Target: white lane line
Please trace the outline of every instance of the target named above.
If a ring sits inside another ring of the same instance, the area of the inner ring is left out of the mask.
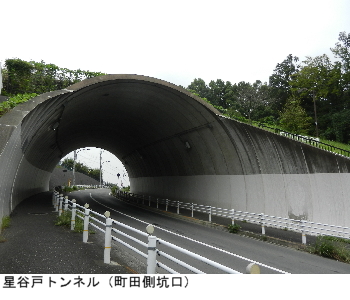
[[[153,226],[160,230],[164,231],[191,241],[208,247],[224,253],[256,264],[267,268],[284,274],[292,274],[287,272],[267,265],[236,254],[227,251],[205,243],[203,242],[198,241],[183,235],[181,235],[154,225]],[[103,206],[118,213],[128,217],[145,224],[149,224],[149,222],[146,222],[126,214],[109,207],[106,205],[98,201],[92,197],[91,192],[90,194],[90,198],[94,201]]]

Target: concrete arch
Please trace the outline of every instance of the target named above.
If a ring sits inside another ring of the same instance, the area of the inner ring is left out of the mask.
[[[321,221],[339,224],[339,214],[336,209],[329,217],[323,208],[329,207],[329,197],[342,208],[340,225],[348,223],[350,211],[348,202],[349,188],[346,184],[349,179],[350,163],[348,159],[224,117],[210,105],[180,87],[158,79],[137,75],[107,75],[82,81],[63,90],[43,94],[18,107],[0,119],[0,216],[8,214],[23,199],[33,194],[47,190],[51,172],[62,157],[77,148],[89,146],[104,148],[117,156],[124,164],[128,172],[133,192],[228,208]]]

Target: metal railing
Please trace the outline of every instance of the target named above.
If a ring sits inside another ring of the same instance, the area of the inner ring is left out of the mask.
[[[117,191],[117,196],[122,200],[129,201],[150,206],[152,202],[154,207],[158,208],[162,204],[166,211],[168,211],[169,207],[176,207],[176,214],[180,214],[180,209],[191,210],[191,217],[193,217],[195,212],[200,212],[208,215],[208,221],[212,222],[212,215],[214,215],[230,219],[232,225],[234,225],[236,220],[261,225],[261,234],[266,235],[266,227],[271,227],[284,230],[288,230],[301,233],[302,243],[306,245],[306,235],[326,235],[350,239],[350,228],[341,226],[326,224],[304,220],[292,219],[269,215],[262,213],[257,213],[240,211],[233,209],[226,209],[210,206],[201,205],[193,203],[188,203],[166,199],[162,199],[149,196],[135,194],[121,191]]]
[[[310,137],[308,136],[304,136],[292,133],[282,130],[278,128],[271,127],[263,124],[259,124],[260,129],[261,128],[267,128],[271,130],[275,133],[295,140],[298,141],[303,142],[318,148],[341,155],[346,157],[350,157],[350,151],[337,147],[331,145],[323,142],[319,142],[319,138]]]
[[[170,273],[175,274],[179,274],[176,270],[157,260],[157,255],[165,258],[195,273],[204,274],[204,272],[177,258],[159,249],[159,245],[172,249],[190,257],[220,270],[227,273],[234,274],[243,274],[212,260],[185,249],[152,235],[154,230],[153,224],[146,227],[147,233],[110,218],[110,212],[107,212],[103,215],[89,209],[88,203],[83,206],[76,203],[75,199],[69,200],[67,195],[65,197],[54,190],[52,198],[52,203],[59,216],[66,211],[71,211],[71,230],[74,230],[76,223],[76,218],[80,218],[84,222],[83,229],[83,242],[87,244],[89,235],[89,225],[105,234],[104,263],[110,263],[112,240],[125,246],[138,254],[147,260],[147,274],[155,274],[157,267],[161,268]],[[260,273],[260,267],[256,264],[252,262],[246,268],[246,273]],[[280,271],[280,270],[270,267],[272,269]],[[146,237],[148,241],[145,242]],[[282,271],[280,273],[287,273]],[[117,236],[113,235],[114,232]]]

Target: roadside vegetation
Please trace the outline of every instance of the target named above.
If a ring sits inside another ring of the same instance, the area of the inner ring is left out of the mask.
[[[4,242],[6,240],[1,236],[1,232],[2,233],[4,229],[8,228],[10,225],[10,217],[8,216],[4,216],[1,221],[0,228],[0,242]]]
[[[80,190],[85,190],[85,188],[83,187],[74,186],[68,187],[70,186],[64,186],[63,190],[61,191],[66,192],[68,192],[66,193]]]
[[[1,103],[0,104],[0,117],[9,111],[13,108],[22,103],[24,103],[38,95],[35,93],[27,93],[25,94],[18,94],[9,98],[8,100]]]
[[[111,189],[112,196],[113,195],[115,196],[117,191],[130,192],[130,186],[119,188],[121,187],[115,186],[113,186],[109,189]]]
[[[346,263],[350,263],[350,240],[329,236],[318,236],[314,245],[310,247],[309,251],[312,253]]]
[[[65,211],[60,215],[62,216],[57,216],[55,223],[56,226],[63,226],[70,229],[71,227],[71,221],[72,215],[71,211]],[[84,229],[84,221],[80,218],[77,216],[76,215],[75,222],[74,232],[83,233]],[[84,214],[78,211],[77,210],[77,215],[84,217]],[[90,232],[92,234],[96,232],[89,230],[89,234]]]
[[[195,78],[185,89],[198,96],[217,109],[224,115],[230,118],[269,130],[268,127],[300,135],[319,138],[321,142],[349,151],[350,149],[350,33],[340,32],[338,36],[338,41],[330,49],[334,57],[323,54],[313,57],[308,56],[301,59],[289,53],[282,62],[277,64],[271,73],[268,83],[257,80],[253,83],[242,81],[234,83],[220,79],[212,80],[207,84],[202,78]],[[5,65],[2,71],[3,83],[2,95],[11,97],[0,109],[0,116],[16,105],[25,101],[38,94],[65,88],[84,79],[104,75],[104,73],[78,70],[69,70],[50,63],[30,61],[25,61],[17,58],[5,59]],[[94,171],[91,175],[99,181],[99,173]],[[328,149],[341,154],[342,152],[336,149]]]

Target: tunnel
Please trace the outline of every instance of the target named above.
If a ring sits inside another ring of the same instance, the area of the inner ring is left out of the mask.
[[[262,212],[273,215],[348,225],[350,212],[349,203],[350,188],[348,184],[350,165],[349,159],[226,117],[205,101],[180,87],[162,80],[140,75],[119,75],[101,76],[84,80],[65,89],[42,94],[17,107],[0,119],[0,217],[9,214],[25,198],[47,190],[52,171],[63,157],[75,149],[86,147],[98,147],[109,151],[123,163],[129,175],[131,192],[182,201],[253,212]]]

